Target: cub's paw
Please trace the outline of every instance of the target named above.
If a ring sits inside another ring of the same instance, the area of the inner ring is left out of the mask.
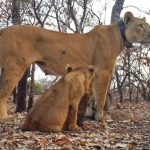
[[[77,126],[73,127],[69,127],[69,130],[72,131],[79,132],[83,131],[81,127]]]

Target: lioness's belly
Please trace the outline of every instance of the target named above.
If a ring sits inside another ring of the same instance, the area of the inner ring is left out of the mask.
[[[67,64],[69,64],[74,67],[77,67],[84,66],[84,67],[89,65],[92,64],[91,58],[89,55],[88,57],[81,53],[72,54],[71,52],[61,51],[63,52],[58,53],[54,53],[56,54],[50,57],[46,57],[46,55],[42,63],[37,63],[41,69],[45,72],[45,74],[57,75],[61,75],[65,73],[65,68]]]

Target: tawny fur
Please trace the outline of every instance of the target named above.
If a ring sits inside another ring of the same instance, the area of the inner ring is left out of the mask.
[[[25,71],[25,69],[29,67],[31,63],[35,63],[47,74],[56,74],[62,75],[64,72],[64,68],[68,63],[76,67],[81,66],[87,66],[91,64],[97,67],[98,71],[94,81],[94,90],[95,98],[97,102],[97,107],[96,120],[103,118],[103,111],[108,84],[111,76],[114,69],[117,56],[121,53],[124,48],[124,42],[121,35],[118,23],[115,23],[111,25],[99,25],[89,32],[85,34],[72,34],[62,33],[25,25],[19,25],[8,27],[4,29],[0,30],[0,66],[2,70],[2,74],[0,78],[0,119],[3,119],[7,117],[6,105],[6,101],[8,97]],[[150,42],[150,30],[149,26],[143,19],[135,18],[131,12],[127,12],[124,17],[124,20],[126,24],[126,29],[125,33],[128,41],[133,42]]]
[[[76,69],[68,73],[53,86],[42,96],[29,112],[27,116],[26,120],[22,127],[21,127],[23,131],[30,130],[34,131],[36,130],[44,132],[57,132],[63,129],[75,130],[76,131],[80,130],[80,127],[78,127],[77,122],[77,117],[78,105],[82,96],[86,93],[88,93],[91,88],[91,83],[93,76],[94,78],[95,70],[93,65],[93,67],[89,66],[89,67]]]

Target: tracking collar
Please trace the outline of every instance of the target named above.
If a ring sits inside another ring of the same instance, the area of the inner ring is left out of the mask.
[[[125,33],[125,24],[123,20],[119,20],[118,23],[121,35],[124,41],[124,45],[126,48],[130,48],[133,47],[132,43],[127,40]]]

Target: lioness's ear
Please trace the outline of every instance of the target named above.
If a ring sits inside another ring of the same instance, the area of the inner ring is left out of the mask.
[[[66,67],[66,73],[68,73],[72,71],[73,69],[71,65],[69,64],[67,64]]]
[[[95,73],[96,69],[95,66],[91,65],[90,66],[89,64],[88,69],[90,73]]]
[[[126,24],[128,24],[132,22],[134,18],[134,15],[130,12],[126,12],[124,16],[125,25]]]

